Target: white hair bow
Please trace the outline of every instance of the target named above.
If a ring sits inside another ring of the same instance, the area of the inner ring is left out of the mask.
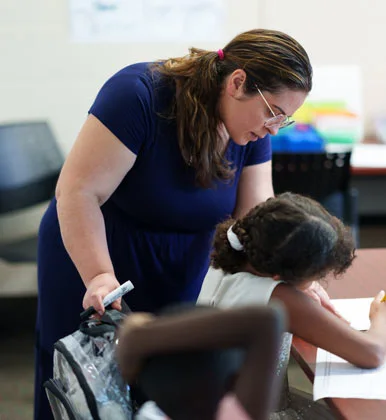
[[[238,236],[232,231],[233,226],[230,226],[228,230],[227,231],[227,238],[232,248],[237,251],[242,251],[244,248],[240,241],[239,240]]]

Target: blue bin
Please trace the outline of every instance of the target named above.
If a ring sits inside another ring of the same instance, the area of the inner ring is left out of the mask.
[[[271,137],[272,147],[273,152],[303,153],[310,152],[319,152],[325,150],[325,143],[324,139],[321,135],[312,125],[306,124],[296,124],[282,130],[276,135]]]

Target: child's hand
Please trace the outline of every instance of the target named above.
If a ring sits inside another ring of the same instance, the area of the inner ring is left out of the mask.
[[[132,330],[136,328],[141,327],[147,323],[154,320],[155,316],[150,313],[140,312],[136,312],[138,313],[134,313],[127,316],[122,326],[124,335],[125,334],[129,334]]]
[[[326,290],[322,287],[318,281],[314,281],[306,287],[299,289],[304,293],[320,304],[325,308],[335,315],[343,320],[348,323],[348,321],[342,317],[342,315],[337,311],[332,303]]]
[[[137,347],[134,335],[135,331],[141,329],[146,324],[154,320],[154,316],[149,313],[136,313],[128,315],[119,331],[119,339],[116,351],[117,353],[118,362],[122,376],[127,383],[132,384],[135,380],[141,370],[143,361],[143,356],[140,356],[141,352]]]
[[[370,309],[370,313],[369,315],[371,322],[375,316],[382,310],[385,314],[386,317],[386,302],[382,302],[382,301],[385,296],[385,291],[381,290],[375,297],[371,304]]]

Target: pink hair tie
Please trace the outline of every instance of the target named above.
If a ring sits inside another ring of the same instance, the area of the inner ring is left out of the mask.
[[[217,52],[218,56],[220,61],[224,60],[224,53],[222,49],[219,49]]]

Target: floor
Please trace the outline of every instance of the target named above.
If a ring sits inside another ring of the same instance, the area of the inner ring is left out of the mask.
[[[33,407],[33,361],[34,330],[36,299],[32,298],[23,298],[11,299],[0,299],[0,405],[0,420],[31,420]]]
[[[31,420],[33,408],[33,347],[34,339],[33,330],[35,315],[36,298],[14,298],[10,299],[0,298],[0,408],[0,420]],[[360,236],[361,248],[386,247],[386,225],[374,225],[361,228]],[[311,393],[312,389],[308,380],[297,366],[295,362],[291,361],[289,371],[289,377],[290,385],[302,391]]]

